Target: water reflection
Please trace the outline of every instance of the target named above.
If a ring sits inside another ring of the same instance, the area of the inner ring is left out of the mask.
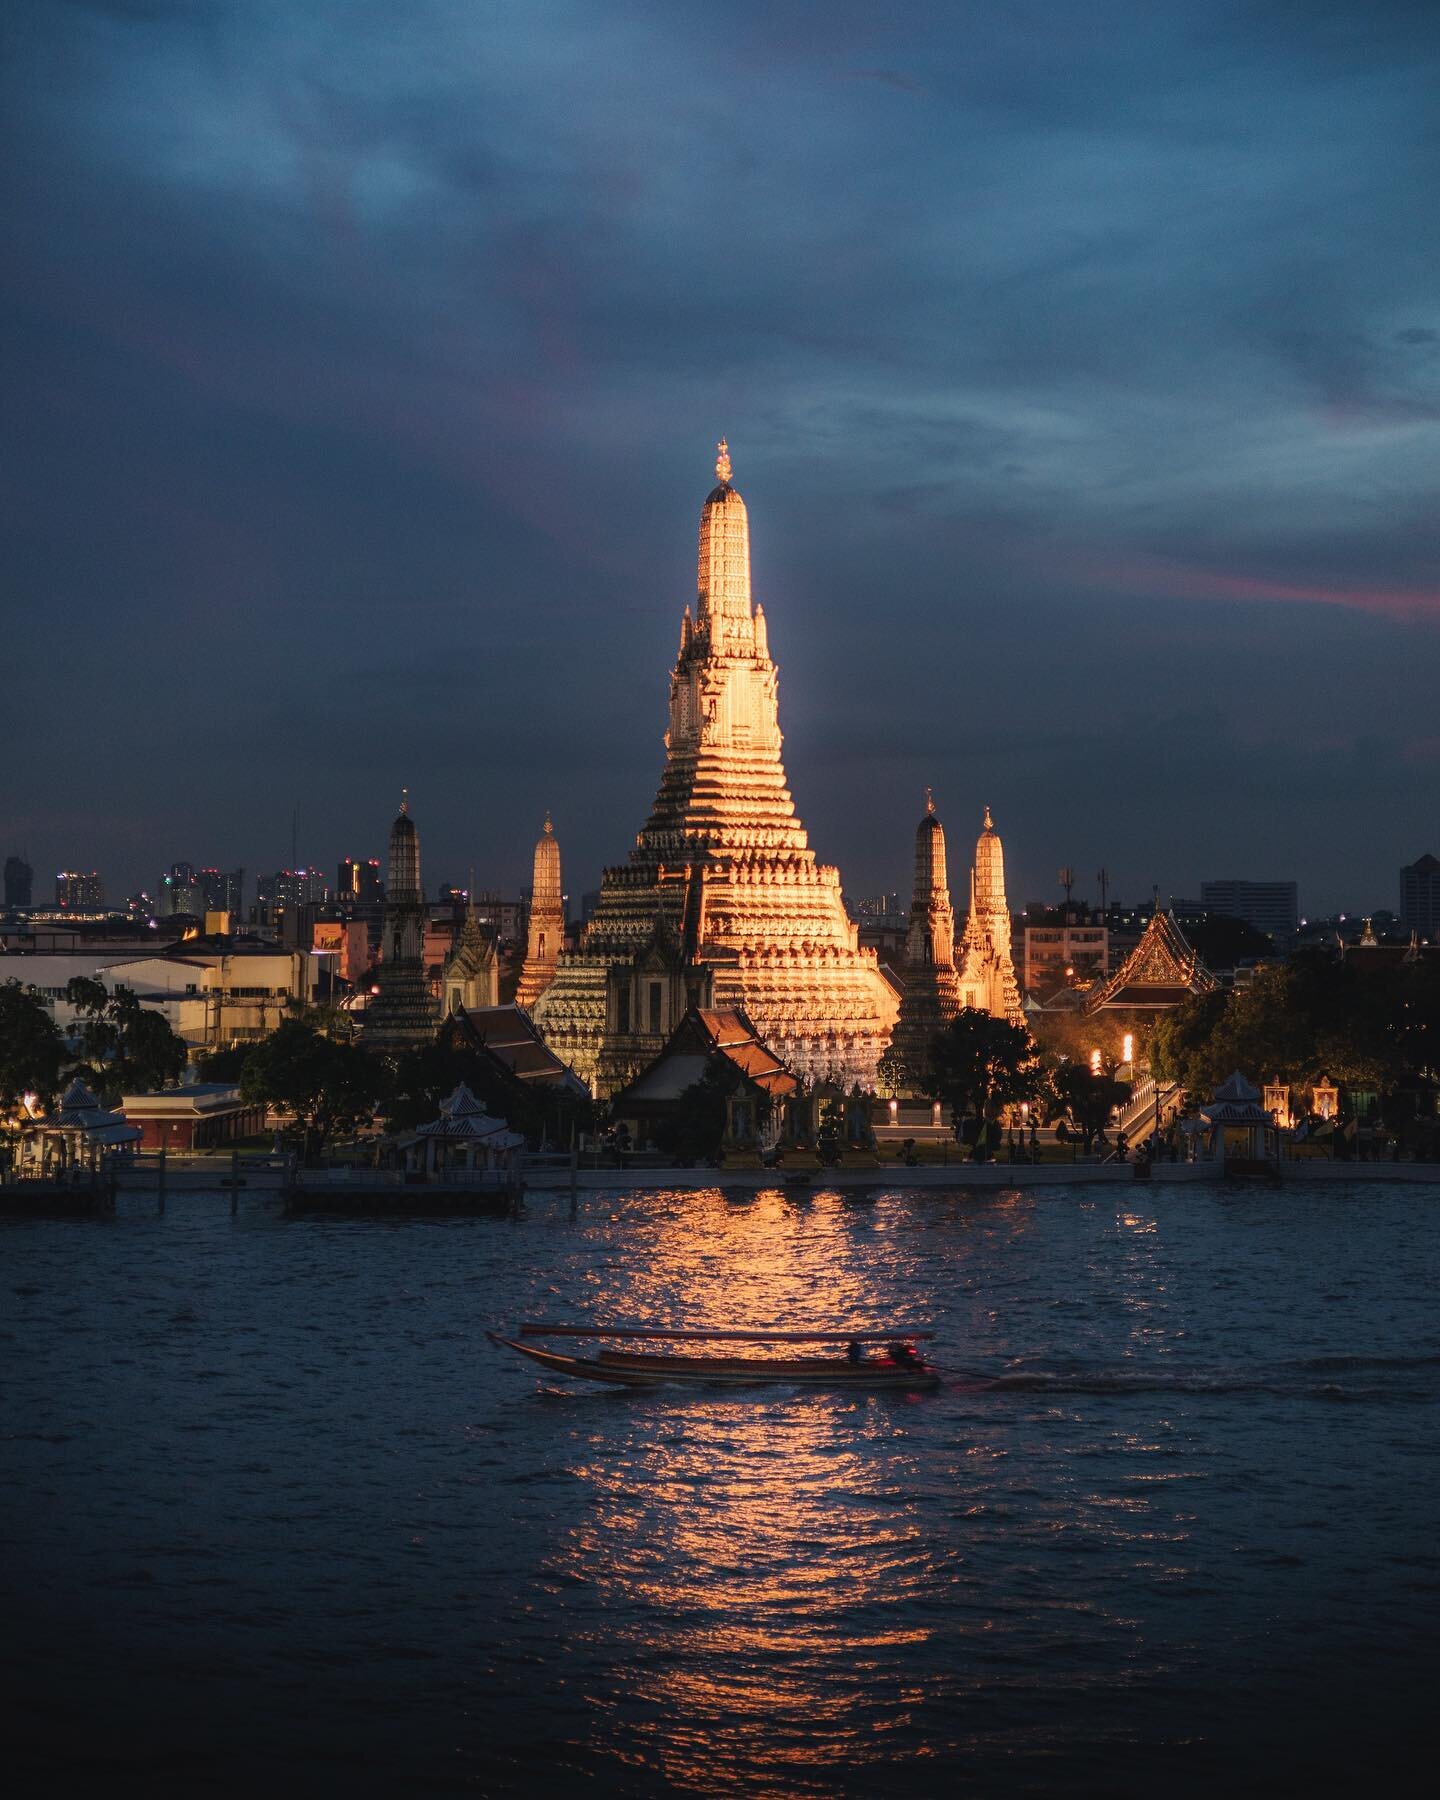
[[[1440,1242],[1412,1192],[1364,1196],[1362,1256],[1354,1195],[1267,1193],[1245,1203],[1160,1189],[1137,1196],[889,1193],[862,1207],[823,1192],[802,1208],[778,1190],[738,1207],[719,1195],[629,1195],[531,1205],[517,1221],[310,1225],[185,1206],[104,1227],[0,1230],[15,1277],[0,1296],[13,1348],[0,1394],[0,1523],[13,1550],[0,1572],[0,1606],[18,1650],[0,1669],[14,1714],[32,1720],[21,1776],[74,1750],[76,1792],[110,1759],[148,1745],[142,1775],[225,1769],[241,1791],[288,1790],[304,1768],[317,1791],[650,1794],[1065,1794],[1195,1791],[1218,1772],[1205,1747],[1225,1738],[1247,1753],[1267,1721],[1363,1719],[1393,1735],[1422,1718],[1435,1670],[1431,1540],[1440,1347],[1432,1311]],[[555,1315],[734,1325],[935,1327],[940,1362],[985,1376],[924,1395],[622,1393],[547,1380],[483,1342],[482,1325]]]
[[[663,1392],[632,1400],[624,1455],[587,1458],[574,1467],[586,1489],[585,1511],[558,1545],[549,1569],[592,1590],[580,1639],[622,1671],[624,1727],[636,1756],[678,1785],[717,1791],[795,1792],[797,1761],[813,1771],[839,1763],[858,1768],[886,1755],[889,1732],[910,1729],[936,1624],[923,1613],[937,1574],[937,1555],[915,1504],[919,1473],[906,1426],[919,1397],[760,1392],[753,1396],[676,1396]],[[884,1232],[879,1245],[848,1228],[849,1213],[838,1195],[817,1194],[801,1209],[783,1194],[764,1194],[741,1214],[723,1204],[687,1201],[656,1216],[646,1267],[608,1293],[601,1282],[588,1298],[594,1314],[694,1326],[818,1328],[890,1326],[894,1304],[895,1232]],[[913,1329],[929,1321],[928,1297],[918,1288],[901,1323]]]

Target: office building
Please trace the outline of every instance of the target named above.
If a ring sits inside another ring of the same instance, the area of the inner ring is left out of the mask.
[[[1405,928],[1431,943],[1440,942],[1440,860],[1428,852],[1412,864],[1400,869],[1400,918]]]
[[[103,889],[101,879],[97,872],[62,871],[57,873],[55,893],[57,909],[63,912],[85,913],[101,911],[103,907]]]
[[[346,857],[340,862],[337,875],[336,900],[342,904],[376,904],[382,901],[384,896],[380,861],[376,859],[361,859]]]
[[[1259,882],[1229,879],[1201,882],[1201,906],[1207,914],[1235,918],[1268,935],[1277,942],[1286,943],[1293,939],[1298,926],[1297,884],[1293,881]]]
[[[4,904],[7,909],[29,909],[33,903],[33,867],[19,855],[11,855],[6,860],[4,867]]]
[[[244,870],[240,868],[227,872],[212,868],[200,870],[197,879],[204,912],[225,912],[236,918],[241,915],[243,904]]]

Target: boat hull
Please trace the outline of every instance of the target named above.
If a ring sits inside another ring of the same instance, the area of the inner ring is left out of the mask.
[[[784,1361],[732,1358],[688,1358],[603,1353],[596,1359],[577,1358],[537,1348],[490,1333],[493,1343],[513,1350],[557,1374],[614,1385],[651,1387],[666,1384],[717,1386],[796,1385],[833,1389],[924,1391],[940,1386],[940,1374],[930,1367],[906,1368],[885,1362],[851,1364],[839,1359],[788,1359]]]

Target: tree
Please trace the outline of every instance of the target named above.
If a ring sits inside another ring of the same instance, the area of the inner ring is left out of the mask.
[[[340,1131],[357,1129],[370,1120],[385,1083],[380,1064],[358,1047],[332,1041],[299,1020],[287,1020],[250,1052],[240,1078],[241,1096],[293,1114],[300,1133],[303,1154],[307,1162],[316,1160],[327,1143]]]
[[[1427,978],[1414,979],[1408,971],[1363,971],[1329,956],[1304,955],[1287,964],[1262,967],[1248,986],[1189,999],[1167,1016],[1156,1031],[1153,1057],[1158,1074],[1206,1096],[1237,1068],[1257,1083],[1275,1078],[1298,1086],[1313,1085],[1323,1074],[1351,1086],[1392,1087],[1409,1068],[1420,1072]]]
[[[218,1083],[238,1083],[253,1046],[249,1045],[238,1045],[204,1056],[199,1062],[199,1074],[202,1081]]]
[[[1051,1072],[1050,1081],[1060,1113],[1081,1133],[1084,1151],[1088,1154],[1109,1120],[1113,1109],[1129,1097],[1130,1089],[1109,1072],[1093,1073],[1088,1065],[1076,1062],[1062,1062]]]
[[[577,1131],[589,1130],[595,1122],[595,1102],[568,1083],[519,1081],[496,1054],[463,1041],[449,1041],[445,1037],[396,1056],[385,1090],[385,1113],[390,1130],[410,1130],[436,1119],[442,1101],[463,1081],[489,1112],[523,1135],[533,1149],[548,1141],[552,1146],[568,1147]]]
[[[1005,1105],[1035,1098],[1040,1089],[1041,1071],[1034,1044],[1025,1028],[977,1009],[965,1008],[931,1042],[927,1061],[926,1092],[950,1106],[958,1138],[963,1117],[972,1116],[985,1121],[994,1120]]]
[[[58,1087],[60,1066],[64,1048],[63,1039],[46,1005],[33,987],[12,979],[0,984],[0,1104],[9,1110],[26,1092],[33,1092],[49,1103]]]
[[[699,1161],[715,1161],[720,1154],[726,1130],[729,1093],[733,1084],[721,1069],[713,1064],[706,1068],[698,1080],[682,1092],[670,1114],[656,1119],[652,1133],[656,1146],[684,1167]]]
[[[1244,921],[1227,915],[1213,914],[1204,919],[1186,923],[1185,936],[1207,968],[1214,970],[1232,969],[1243,963],[1259,961],[1274,956],[1276,947],[1269,937]]]
[[[127,1092],[151,1092],[178,1080],[188,1062],[189,1048],[159,1011],[142,1007],[134,991],[118,983],[112,993],[100,981],[78,976],[67,985],[66,998],[77,1011],[77,1037],[96,1085],[112,1101]]]
[[[510,1122],[505,1109],[495,1103],[493,1066],[472,1048],[433,1041],[396,1055],[385,1091],[384,1106],[387,1128],[392,1132],[411,1131],[438,1118],[441,1103],[462,1083],[466,1084],[487,1109]]]

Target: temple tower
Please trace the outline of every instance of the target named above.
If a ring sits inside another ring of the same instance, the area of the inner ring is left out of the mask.
[[[960,1010],[960,998],[954,961],[954,915],[948,888],[944,829],[936,814],[933,798],[927,789],[926,810],[916,830],[914,882],[906,946],[899,1016],[886,1065],[906,1091],[919,1089],[925,1077],[930,1042]]]
[[[447,1017],[462,1008],[468,1010],[495,1007],[498,1003],[498,964],[494,940],[482,931],[475,913],[473,897],[474,880],[472,870],[470,894],[467,898],[466,914],[458,940],[442,967],[442,1010]]]
[[[364,1016],[362,1040],[365,1048],[391,1054],[432,1041],[437,1027],[437,1007],[427,979],[424,959],[425,909],[421,880],[419,835],[408,808],[407,789],[390,835],[380,961],[377,973],[378,996],[373,996]]]
[[[534,849],[532,894],[529,916],[526,953],[516,993],[516,1005],[530,1009],[553,980],[559,956],[564,944],[565,921],[559,844],[554,836],[551,816],[547,813],[541,834]]]
[[[674,1028],[668,1009],[690,990],[711,986],[714,1006],[742,1008],[766,1043],[799,1074],[871,1086],[898,1009],[897,996],[845,913],[837,870],[817,863],[785,781],[778,716],[778,679],[763,609],[752,602],[748,509],[733,483],[728,446],[721,440],[716,481],[701,510],[695,610],[685,607],[670,688],[666,759],[654,805],[626,864],[604,871],[599,904],[577,951],[561,955],[553,981],[536,1003],[535,1016],[549,1046],[605,1095],[643,1067],[652,1018],[663,1034]],[[677,980],[657,970],[643,997],[644,1033],[622,1029],[612,968],[622,963],[634,970],[640,951],[683,972]]]
[[[961,1006],[977,1008],[1019,1024],[1024,1021],[1011,947],[1011,921],[1005,892],[1003,850],[987,805],[982,830],[977,843],[970,885],[970,908],[960,946],[958,979]]]

